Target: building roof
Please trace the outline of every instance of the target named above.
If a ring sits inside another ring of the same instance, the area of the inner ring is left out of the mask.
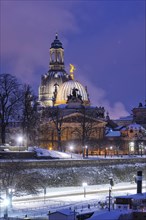
[[[106,135],[106,137],[120,137],[121,135],[120,131],[116,131],[110,130]]]
[[[50,214],[52,214],[59,213],[64,215],[67,216],[74,215],[74,211],[70,210],[72,209],[67,208],[65,209],[61,209],[56,211]]]
[[[128,121],[126,120],[130,121],[133,120],[133,116],[131,115],[129,115],[125,117],[121,117],[118,119],[113,120],[117,122],[120,121]]]
[[[127,199],[125,198],[129,199],[127,198],[132,199],[141,200],[142,199],[146,199],[146,192],[144,193],[140,193],[128,195],[122,196],[117,196],[114,198],[124,198]]]
[[[120,218],[121,214],[127,214],[131,213],[128,211],[123,210],[122,213],[121,212],[120,210],[111,210],[110,212],[106,210],[107,211],[103,210],[105,211],[99,211],[95,212],[91,218],[89,219],[91,220],[95,220],[99,219],[100,220],[118,220]]]
[[[132,124],[131,124],[127,126],[128,130],[131,129],[138,130],[142,129],[140,130],[144,130],[144,129],[140,124],[134,123]]]

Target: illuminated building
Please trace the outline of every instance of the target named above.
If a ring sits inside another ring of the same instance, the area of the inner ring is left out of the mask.
[[[40,105],[45,106],[51,106],[63,104],[66,104],[67,102],[68,97],[71,93],[73,89],[74,88],[78,89],[78,94],[81,95],[83,102],[85,105],[89,105],[90,103],[88,95],[87,88],[81,85],[78,81],[74,80],[74,72],[75,68],[71,63],[70,66],[70,74],[69,74],[65,71],[64,58],[64,50],[62,46],[62,44],[58,38],[58,35],[56,34],[55,40],[52,42],[50,50],[50,62],[49,66],[50,68],[48,72],[42,76],[41,80],[41,84],[39,88],[39,101]]]
[[[75,69],[74,65],[70,64],[70,71],[69,75],[65,70],[64,61],[64,50],[60,41],[57,34],[56,35],[55,40],[52,42],[50,50],[50,66],[48,73],[44,74],[41,80],[41,84],[39,88],[39,100],[40,108],[45,109],[49,108],[48,112],[45,118],[41,123],[41,129],[39,137],[39,142],[41,146],[51,149],[56,149],[58,145],[62,144],[63,148],[62,151],[66,150],[68,143],[73,142],[77,146],[75,149],[76,152],[82,151],[82,147],[87,143],[96,147],[98,139],[102,139],[104,136],[106,121],[104,115],[105,111],[103,107],[96,107],[90,106],[89,93],[88,95],[87,87],[84,87],[81,83],[74,79],[74,73]],[[56,115],[56,118],[52,118],[50,114],[51,111],[54,111]],[[61,128],[58,127],[57,120],[61,124]],[[82,125],[84,120],[84,132],[83,130]],[[80,134],[85,132],[84,137]],[[87,129],[87,123],[90,128]],[[92,132],[90,131],[92,126]]]

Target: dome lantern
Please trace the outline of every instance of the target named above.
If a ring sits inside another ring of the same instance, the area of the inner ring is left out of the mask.
[[[62,46],[62,44],[58,38],[58,35],[57,32],[54,40],[51,44],[50,53],[50,65],[49,65],[51,70],[60,70],[64,69],[64,50]]]

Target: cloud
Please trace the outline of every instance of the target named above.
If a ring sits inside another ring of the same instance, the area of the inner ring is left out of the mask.
[[[55,38],[56,30],[60,33],[68,31],[74,32],[78,31],[76,21],[70,10],[62,4],[54,5],[53,2],[42,1],[3,1],[1,7],[2,5],[1,24],[1,57],[3,65],[3,72],[9,72],[17,76],[26,82],[36,83],[36,73],[37,69],[44,68],[46,67],[46,72],[49,65],[49,47],[51,43],[51,40]]]
[[[96,104],[103,105],[107,108],[110,113],[111,117],[126,116],[128,113],[126,109],[129,111],[135,106],[134,102],[138,103],[144,97],[145,91],[145,35],[144,31],[145,24],[143,19],[143,15],[139,15],[129,20],[125,21],[119,25],[113,23],[105,28],[103,32],[93,32],[96,33],[89,38],[81,39],[79,49],[74,49],[73,53],[76,53],[75,60],[78,71],[77,76],[79,75],[79,80],[85,84],[85,85],[89,83],[90,95],[91,101]]]
[[[143,57],[144,47],[144,24],[142,16],[135,16],[130,19],[123,20],[124,14],[122,17],[118,16],[117,8],[115,8],[116,13],[109,10],[109,7],[93,7],[92,4],[86,3],[88,7],[85,8],[81,2],[77,3],[73,3],[73,1],[52,1],[28,1],[2,1],[1,4],[1,68],[3,72],[8,72],[15,75],[24,82],[32,85],[38,88],[40,80],[42,74],[48,70],[49,66],[49,48],[57,30],[65,50],[65,55],[68,54],[67,59],[73,60],[71,62],[76,63],[77,70],[79,70],[79,74],[75,75],[83,85],[87,85],[88,87],[90,98],[93,104],[98,106],[103,105],[112,118],[122,116],[126,116],[128,113],[125,108],[123,102],[129,105],[133,96],[138,99],[138,93],[136,87],[139,82],[143,83],[143,78],[138,75],[144,72],[142,71],[144,61]],[[121,18],[120,23],[116,22],[115,18]],[[114,19],[109,19],[109,13],[111,17],[113,12]],[[129,85],[129,81],[132,77],[132,84]],[[141,85],[138,90],[142,89]],[[121,13],[123,12],[120,6]],[[141,96],[140,91],[139,96]]]
[[[112,103],[112,102],[107,99],[107,92],[103,89],[92,83],[89,78],[85,77],[86,73],[85,75],[85,71],[83,75],[82,69],[77,67],[77,69],[75,72],[75,79],[82,83],[83,86],[87,86],[87,91],[88,89],[89,96],[91,103],[91,105],[96,106],[100,106],[104,107],[106,112],[108,112],[111,119],[119,119],[117,118],[128,116],[129,114],[124,105],[121,101],[117,100],[117,101]]]

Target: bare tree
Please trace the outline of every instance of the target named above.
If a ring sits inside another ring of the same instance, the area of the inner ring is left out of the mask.
[[[44,188],[43,187],[45,181],[45,177],[41,174],[37,172],[31,172],[31,170],[28,171],[25,166],[24,167],[23,161],[16,162],[16,161],[10,159],[7,163],[2,163],[1,161],[0,172],[0,187],[1,191],[5,192],[6,196],[6,198],[10,201],[10,205],[12,205],[12,197],[15,196],[13,195],[18,196],[26,194],[36,194],[38,193],[40,188]]]
[[[96,131],[96,127],[97,123],[96,118],[97,120],[95,109],[87,109],[84,105],[79,111],[78,121],[79,125],[79,126],[75,128],[73,132],[76,133],[76,134],[79,138],[80,136],[83,153],[83,158],[85,155],[88,156],[88,148],[85,147],[89,142],[93,133]]]
[[[1,136],[1,140],[2,144],[5,144],[6,138],[6,129],[10,121],[15,119],[17,118],[19,114],[20,102],[22,98],[22,94],[21,90],[20,85],[15,77],[9,74],[1,74],[0,77],[0,124]]]
[[[61,146],[61,141],[63,122],[63,110],[57,106],[53,106],[55,107],[49,107],[44,109],[43,116],[42,120],[47,120],[50,125],[52,122],[52,126],[56,128],[55,129],[57,134],[57,145],[58,151],[63,151],[62,144]]]
[[[25,85],[23,89],[22,107],[22,112],[21,121],[23,133],[26,138],[26,144],[27,148],[29,143],[34,144],[36,140],[37,134],[37,129],[39,121],[39,114],[37,110],[37,98],[34,94],[30,86],[29,85]]]

